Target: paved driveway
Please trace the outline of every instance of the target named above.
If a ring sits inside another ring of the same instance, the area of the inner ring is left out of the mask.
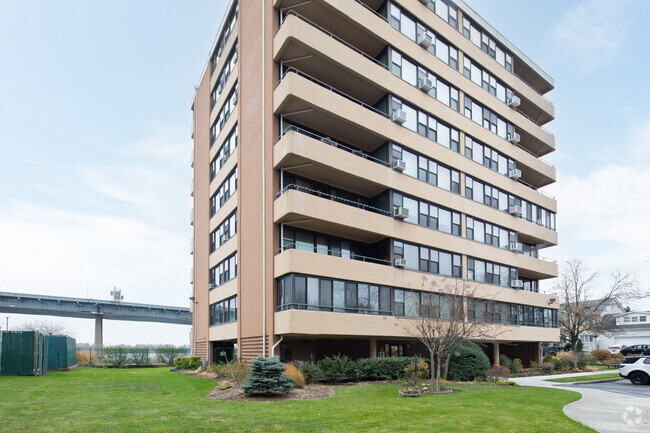
[[[523,386],[555,387],[580,392],[583,398],[564,407],[565,414],[587,426],[603,433],[623,432],[636,433],[650,433],[650,385],[636,386],[625,380],[595,384],[571,385],[561,385],[543,380],[551,378],[604,374],[601,372],[551,376],[542,376],[523,378],[516,378],[512,380]]]

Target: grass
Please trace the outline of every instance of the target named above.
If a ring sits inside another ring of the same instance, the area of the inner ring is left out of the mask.
[[[617,372],[615,373],[610,373],[594,375],[579,376],[559,378],[555,379],[546,379],[546,381],[562,383],[567,383],[606,379],[620,378],[619,373]]]
[[[205,396],[217,382],[172,373],[165,369],[104,369],[81,368],[68,372],[50,372],[41,377],[0,377],[0,431],[59,432],[220,432],[391,432],[398,431],[421,432],[589,432],[593,431],[563,415],[563,406],[580,398],[580,394],[570,391],[540,388],[481,386],[462,386],[462,393],[451,395],[424,395],[412,400],[398,397],[399,385],[364,385],[339,388],[333,398],[320,400],[273,402],[221,402],[206,400]]]

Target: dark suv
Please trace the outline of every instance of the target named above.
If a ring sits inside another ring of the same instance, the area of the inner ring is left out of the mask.
[[[623,348],[620,352],[621,354],[625,356],[638,355],[650,355],[650,345],[646,344],[638,344],[640,345],[635,345]]]
[[[556,356],[560,351],[560,347],[556,346],[546,346],[548,347],[543,347],[542,352],[543,350],[543,356],[550,355],[552,356]]]

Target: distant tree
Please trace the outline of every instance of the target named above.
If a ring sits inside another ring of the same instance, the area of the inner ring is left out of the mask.
[[[629,273],[614,272],[608,285],[598,288],[599,273],[597,271],[591,272],[581,259],[574,258],[567,261],[560,274],[554,287],[557,294],[561,299],[559,315],[559,322],[562,340],[568,342],[572,351],[576,350],[580,335],[584,333],[596,335],[610,335],[615,332],[609,324],[603,313],[605,308],[612,302],[616,301],[621,302],[628,300],[641,298],[648,295],[639,291],[638,285],[633,274]]]
[[[477,300],[478,290],[482,285],[463,279],[444,280],[441,284],[431,283],[431,291],[423,292],[420,299],[420,304],[413,308],[405,307],[406,318],[402,320],[403,328],[411,335],[419,340],[428,349],[431,372],[431,388],[440,391],[440,384],[442,364],[467,340],[483,340],[497,338],[497,328],[488,316],[487,309],[472,309],[467,305]]]
[[[72,335],[72,333],[67,329],[63,323],[59,322],[55,322],[43,320],[44,321],[39,321],[27,322],[17,329],[23,331],[35,331],[45,335]]]

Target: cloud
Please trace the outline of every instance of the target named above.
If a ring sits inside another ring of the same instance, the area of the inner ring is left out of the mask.
[[[0,195],[0,290],[65,296],[107,298],[113,285],[123,290],[125,301],[186,306],[190,294],[189,273],[192,262],[189,252],[190,227],[189,222],[191,169],[188,163],[192,142],[166,130],[161,130],[126,147],[115,146],[114,155],[99,163],[87,166],[44,168],[43,178],[48,181],[37,185],[37,194]],[[161,334],[152,340],[177,344],[187,344],[187,327],[170,334],[169,327],[151,327],[145,329],[161,329]],[[91,327],[90,323],[76,321],[75,330],[87,341],[85,327]],[[122,334],[122,341],[136,343],[139,336]],[[112,329],[128,329],[129,325],[111,325]]]
[[[578,64],[581,71],[589,73],[614,62],[618,54],[626,34],[625,30],[629,28],[634,14],[629,0],[612,1],[608,0],[588,0],[569,10],[564,14],[552,31],[554,42],[558,50]]]
[[[631,128],[626,142],[616,144],[618,158],[614,157],[610,162],[599,166],[582,176],[559,171],[558,182],[552,189],[558,200],[558,229],[560,237],[559,246],[551,254],[561,261],[574,257],[582,258],[590,267],[600,269],[606,274],[616,270],[635,273],[642,287],[650,288],[650,222],[650,172],[647,168],[650,164],[650,119]]]

